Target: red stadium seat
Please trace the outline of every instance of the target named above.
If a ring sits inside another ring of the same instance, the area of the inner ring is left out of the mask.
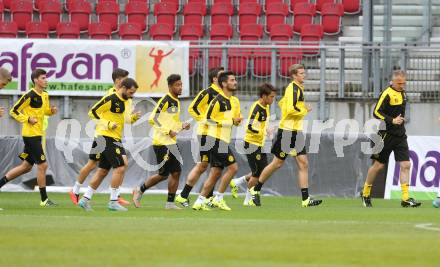
[[[300,33],[301,45],[304,46],[311,45],[315,46],[319,45],[319,43],[323,36],[323,29],[321,25],[313,24],[307,24],[302,27],[301,34]],[[311,55],[315,55],[319,53],[319,49],[317,48],[303,48],[303,53],[306,54]]]
[[[240,40],[245,41],[257,41],[263,38],[263,26],[259,24],[247,24],[242,27],[240,33]]]
[[[269,32],[271,31],[271,27],[274,25],[279,24],[284,24],[286,21],[286,17],[289,13],[289,9],[287,4],[281,3],[273,3],[266,6],[266,31]]]
[[[142,31],[141,26],[137,23],[124,23],[119,25],[119,34],[122,40],[141,40],[142,38]]]
[[[176,9],[175,10],[176,13],[180,11],[180,5],[181,7],[180,0],[160,0],[161,3],[170,3],[174,5],[172,6]]]
[[[33,1],[34,3],[35,10],[39,10],[41,7],[42,2],[46,2],[46,0],[35,0]]]
[[[252,75],[258,77],[267,77],[271,75],[272,69],[271,59],[272,53],[269,49],[259,48],[257,48],[253,50],[252,57],[253,68],[252,69]]]
[[[203,34],[203,29],[202,25],[194,24],[184,24],[186,25],[182,25],[180,29],[180,36],[181,40],[198,40],[203,37],[204,33]]]
[[[0,38],[16,38],[18,33],[18,28],[17,23],[13,22],[0,21]]]
[[[184,6],[183,15],[184,13],[184,24],[197,24],[202,25],[203,23],[203,19],[206,14],[206,7],[205,3],[196,2],[192,2]]]
[[[26,34],[28,38],[48,38],[49,36],[49,26],[47,22],[43,21],[39,22],[28,22],[26,26]]]
[[[60,22],[57,26],[57,34],[58,38],[63,39],[78,39],[80,35],[80,30],[78,24],[70,22]]]
[[[261,13],[261,8],[260,4],[256,3],[242,3],[240,5],[238,13],[239,17],[239,27],[240,29],[243,25],[250,24],[258,24],[258,20]]]
[[[102,23],[96,22],[98,23],[90,23],[89,26],[88,31],[90,39],[101,39],[99,40],[106,39],[111,39],[111,36],[112,32],[110,24],[104,22]]]
[[[61,20],[62,5],[60,1],[56,0],[46,0],[41,2],[39,7],[40,15],[40,21],[45,21],[48,23],[49,29],[50,31],[54,31]]]
[[[264,9],[267,13],[268,7],[269,5],[273,4],[277,3],[275,4],[280,4],[284,3],[284,0],[265,0],[264,3]]]
[[[156,23],[161,24],[166,24],[170,25],[173,29],[173,31],[174,31],[176,20],[177,6],[173,3],[165,2],[163,3],[156,3],[154,7],[154,14],[156,17]]]
[[[239,0],[239,5],[241,5],[247,3],[257,3],[260,1],[256,0]]]
[[[293,29],[294,33],[300,33],[303,26],[303,25],[307,24],[311,24],[313,22],[313,18],[316,14],[315,5],[308,3],[297,3],[294,7]]]
[[[301,51],[302,50],[298,49],[283,48],[278,50],[279,66],[279,75],[283,77],[289,77],[291,76],[289,72],[289,67],[294,64],[301,63],[303,56]]]
[[[278,41],[285,42],[289,41],[293,36],[292,26],[285,24],[279,24],[277,25],[273,25],[271,29],[270,36],[271,41]]]
[[[240,48],[232,48],[228,50],[228,65],[227,69],[234,72],[235,75],[239,77],[247,75],[248,69],[248,60],[251,55],[251,51],[249,50],[244,49]]]
[[[321,24],[323,27],[324,34],[325,33],[329,35],[336,34],[340,33],[341,25],[341,17],[342,17],[344,13],[344,9],[342,4],[328,3],[327,3],[322,6],[321,15]]]
[[[310,3],[310,0],[290,0],[290,6],[289,4],[290,10],[293,14],[294,10],[294,6],[298,3]]]
[[[85,1],[76,1],[71,4],[69,11],[70,21],[73,22],[77,23],[80,28],[81,31],[85,31],[89,28],[91,9],[91,5],[89,2]]]
[[[150,31],[150,35],[153,40],[172,40],[174,31],[173,27],[171,25],[162,23],[158,23],[151,26]]]
[[[66,0],[65,3],[65,10],[69,12],[71,7],[74,4],[72,3],[79,2],[89,2],[86,0]]]
[[[215,24],[217,25],[212,25],[211,29],[210,38],[212,40],[228,40],[232,37],[233,33],[233,30],[231,25],[227,24]]]
[[[323,5],[327,3],[334,3],[337,1],[335,0],[316,0],[316,2],[315,3],[317,12],[321,12],[322,8]]]
[[[105,22],[110,24],[112,29],[112,31],[116,31],[118,29],[119,13],[119,6],[120,5],[115,2],[108,1],[104,1],[102,2],[98,2],[97,6],[96,7],[96,12],[99,18],[99,22]]]
[[[10,10],[11,6],[11,4],[12,0],[3,0],[2,3],[3,1],[3,6],[5,10]]]
[[[12,21],[16,22],[18,27],[19,31],[25,30],[27,22],[32,21],[33,7],[32,1],[26,0],[13,0],[12,2],[11,0],[11,5]]]
[[[232,4],[228,3],[215,3],[211,8],[211,25],[216,24],[230,24],[231,22],[231,17],[234,13],[234,10]]]
[[[148,15],[149,13],[148,3],[144,1],[131,1],[125,5],[125,13],[127,16],[127,21],[130,23],[138,23],[144,32],[147,28]]]
[[[232,5],[234,0],[214,0],[214,4],[213,2],[214,6],[216,4],[223,3],[230,4]]]
[[[344,7],[344,12],[348,14],[356,14],[360,12],[361,8],[360,0],[342,0],[342,3]]]

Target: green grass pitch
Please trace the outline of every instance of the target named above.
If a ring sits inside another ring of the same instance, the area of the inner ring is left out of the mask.
[[[362,208],[360,199],[325,198],[322,206],[309,208],[301,208],[299,198],[287,197],[262,197],[262,208],[241,207],[242,199],[226,198],[232,209],[230,213],[217,210],[206,212],[189,210],[175,211],[164,211],[166,195],[145,195],[142,201],[144,208],[137,209],[130,207],[127,213],[108,212],[106,208],[108,195],[96,194],[93,200],[94,212],[87,213],[71,204],[67,194],[50,194],[51,198],[61,205],[56,208],[39,208],[39,193],[4,193],[0,194],[0,205],[4,210],[0,212],[0,266],[70,266],[75,267],[124,266],[210,266],[332,266],[336,267],[351,266],[439,266],[440,224],[440,210],[432,208],[430,202],[425,201],[420,208],[401,208],[399,201],[374,200],[372,209]]]

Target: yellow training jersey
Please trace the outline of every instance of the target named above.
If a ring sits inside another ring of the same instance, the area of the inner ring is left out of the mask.
[[[401,125],[396,125],[392,123],[393,119],[394,118],[399,116],[399,113],[403,118],[405,115],[406,105],[407,99],[404,91],[398,91],[394,89],[390,86],[382,92],[376,104],[373,114],[375,118],[385,121],[386,125],[386,132],[393,135],[399,136],[403,136],[406,132],[405,127],[403,122]]]
[[[109,95],[116,92],[117,91],[115,87],[111,87],[107,92],[106,95]]]
[[[208,126],[207,135],[208,135],[217,139],[220,139],[228,143],[230,142],[232,130],[233,122],[232,118],[237,118],[241,117],[240,106],[239,100],[235,96],[227,97],[223,92],[219,92],[219,93],[213,100],[209,105],[208,110],[206,114],[206,119]]]
[[[95,134],[99,136],[105,136],[120,140],[122,139],[123,131],[125,123],[133,123],[139,118],[136,116],[131,114],[131,108],[130,101],[126,100],[121,97],[116,93],[112,93],[101,98],[90,110],[88,114],[91,119],[97,120],[97,124]],[[111,129],[111,125],[116,122],[117,126],[115,129]]]
[[[281,119],[279,128],[284,130],[297,131],[301,131],[303,128],[303,119],[307,114],[308,112],[305,105],[304,96],[304,87],[293,81],[287,86],[284,95],[279,104],[281,111]]]
[[[50,108],[49,98],[49,94],[44,90],[40,93],[33,88],[27,92],[18,100],[10,111],[10,115],[16,120],[23,123],[22,132],[22,137],[44,136],[44,117],[47,116],[53,115]],[[37,123],[33,125],[28,122],[29,117],[33,117],[37,119]]]
[[[263,106],[259,101],[255,101],[252,106],[250,110],[248,119],[248,123],[244,140],[249,143],[259,146],[263,146],[266,136],[267,122],[270,116],[270,105]]]
[[[153,127],[154,131],[153,138],[153,145],[167,145],[176,144],[176,137],[170,137],[169,132],[171,130],[175,132],[179,132],[182,128],[182,123],[180,120],[180,101],[169,93],[168,93],[159,100],[149,118],[149,122]]]
[[[198,124],[197,133],[199,135],[206,135],[208,127],[206,123],[205,116],[209,105],[221,90],[217,85],[213,83],[207,88],[198,93],[198,94],[189,106],[188,111],[192,117],[196,120]]]

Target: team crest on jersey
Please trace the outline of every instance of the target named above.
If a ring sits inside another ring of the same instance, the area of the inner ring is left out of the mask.
[[[120,154],[121,152],[119,148],[115,148],[117,149],[115,150],[117,154]]]
[[[42,157],[40,157],[42,161],[46,160],[44,153],[43,155],[40,156]]]
[[[256,157],[257,160],[261,160],[261,154],[257,154]]]
[[[286,155],[286,153],[285,152],[281,152],[280,155],[280,157],[285,157]]]
[[[177,111],[177,108],[174,106],[171,107],[171,112],[174,113]]]
[[[96,153],[96,159],[100,159],[101,156],[99,152],[97,155]]]
[[[228,160],[229,162],[233,162],[234,161],[234,157],[231,155],[229,155]]]
[[[120,107],[116,108],[116,112],[120,113],[118,112],[120,112],[120,108],[118,108]]]

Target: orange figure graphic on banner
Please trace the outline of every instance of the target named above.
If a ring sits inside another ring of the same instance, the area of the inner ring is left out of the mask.
[[[154,58],[154,63],[153,70],[156,76],[155,80],[153,82],[150,86],[151,90],[153,87],[153,86],[158,87],[158,83],[160,80],[162,72],[160,70],[160,65],[163,59],[164,58],[171,54],[174,50],[175,49],[170,50],[168,53],[164,54],[164,51],[160,49],[158,50],[156,55],[153,54],[155,48],[152,48],[149,54],[150,57]]]

